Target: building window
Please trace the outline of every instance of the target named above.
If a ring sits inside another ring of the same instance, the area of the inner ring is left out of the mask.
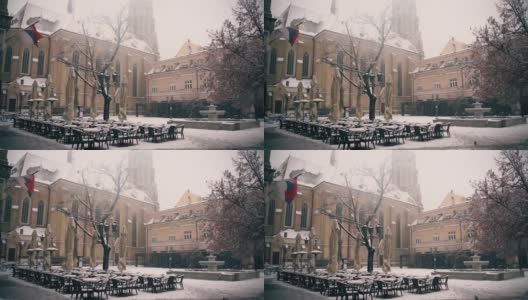
[[[401,248],[401,219],[399,215],[398,215],[396,219],[396,248]]]
[[[432,237],[432,240],[435,241],[439,241],[440,239],[440,238],[438,234],[434,234]]]
[[[456,240],[456,233],[455,231],[451,231],[449,232],[448,233],[448,239],[451,240]]]
[[[121,228],[119,227],[121,227],[120,223],[121,225],[120,218],[120,211],[118,207],[116,207],[116,213],[115,211],[114,221],[117,225],[117,230],[116,232],[119,236]]]
[[[120,62],[118,59],[115,64],[115,73],[119,76],[119,80],[121,78],[120,63]]]
[[[275,48],[274,47],[271,51],[270,57],[270,61],[269,72],[271,74],[276,74],[277,55],[277,52]]]
[[[95,209],[95,219],[97,223],[101,222],[102,214],[102,210],[100,205],[97,205]]]
[[[176,241],[176,236],[174,235],[169,235],[169,241]]]
[[[9,223],[11,220],[11,216],[12,202],[11,197],[7,197],[5,203],[3,218],[3,222]]]
[[[5,59],[4,72],[9,72],[11,71],[12,55],[12,49],[11,47],[7,47],[6,52]]]
[[[344,60],[344,56],[343,52],[339,52],[337,55],[337,60],[336,62],[340,70],[344,69],[343,68]]]
[[[184,238],[185,240],[189,240],[192,239],[192,232],[190,231],[185,231],[184,234]]]
[[[132,246],[135,247],[137,246],[137,217],[135,214],[132,219]]]
[[[169,84],[169,91],[176,91],[176,85],[175,84],[171,84],[170,86]]]
[[[336,207],[336,217],[339,219],[341,219],[342,215],[342,204],[337,204]]]
[[[78,51],[74,51],[72,55],[72,65],[74,66],[78,66],[79,64],[79,55]]]
[[[151,239],[153,243],[157,242],[157,237],[155,236],[154,235]]]
[[[192,89],[192,80],[186,80],[185,83],[185,88],[186,90],[191,89]]]
[[[309,55],[306,51],[303,56],[303,63],[302,76],[304,77],[308,77],[309,75]]]
[[[441,86],[440,82],[435,82],[434,85],[434,89],[440,89],[441,87]]]
[[[22,209],[21,223],[28,223],[29,219],[30,207],[30,202],[29,198],[26,198],[23,200]]]
[[[44,73],[44,57],[45,59],[44,51],[40,51],[39,53],[38,60],[37,71],[37,75],[42,76]]]
[[[38,205],[37,216],[37,225],[43,225],[43,220],[44,206],[44,202],[42,201],[40,201]]]
[[[207,240],[209,237],[209,233],[207,231],[203,231],[205,232],[202,232],[202,238],[203,240]]]
[[[398,96],[403,96],[404,83],[403,82],[403,69],[401,64],[398,64],[397,70],[398,74]]]
[[[417,238],[416,240],[416,244],[421,244],[421,239]]]
[[[457,87],[457,79],[451,79],[449,83],[450,87]]]
[[[305,202],[302,206],[301,211],[301,228],[307,228],[307,219],[308,215],[307,206]]]
[[[295,54],[292,48],[288,53],[287,62],[287,75],[294,75],[295,61]]]
[[[30,54],[29,49],[25,48],[23,51],[22,68],[21,73],[25,74],[29,74],[30,58]]]
[[[134,64],[132,72],[132,95],[133,97],[137,97],[138,95],[138,69],[136,64]]]
[[[267,223],[268,225],[272,225],[274,224],[275,206],[275,200],[270,200],[268,208],[268,212]]]
[[[103,63],[101,58],[96,58],[96,72],[102,72],[103,68]]]
[[[288,202],[287,204],[286,202],[285,215],[285,226],[291,227],[293,222],[293,204],[292,202]]]

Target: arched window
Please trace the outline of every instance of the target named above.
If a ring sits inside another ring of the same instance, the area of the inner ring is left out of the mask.
[[[271,51],[270,57],[269,74],[276,74],[277,55],[277,51],[274,47]]]
[[[267,223],[268,225],[272,225],[274,224],[275,206],[275,200],[270,200],[268,208],[268,214]]]
[[[38,205],[37,216],[37,225],[42,225],[44,224],[43,220],[44,208],[44,202],[42,201],[40,201]]]
[[[30,58],[30,53],[28,48],[25,48],[23,51],[22,68],[21,73],[26,74],[30,73],[29,72]]]
[[[132,242],[132,246],[135,247],[137,246],[137,218],[135,214],[132,219],[132,236],[131,240]]]
[[[119,208],[116,208],[115,217],[115,222],[117,225],[117,234],[119,234],[120,230],[121,223],[120,222],[120,213]]]
[[[336,62],[338,66],[342,71],[343,68],[344,60],[344,56],[343,52],[340,52],[337,54],[337,58]]]
[[[336,207],[336,216],[339,220],[342,216],[342,204],[337,204]]]
[[[304,77],[308,77],[309,75],[309,55],[306,51],[303,56],[303,63],[302,76]]]
[[[44,51],[40,51],[38,57],[37,74],[38,76],[42,76],[44,73],[44,62],[45,56]]]
[[[308,212],[306,203],[305,202],[302,206],[301,211],[301,228],[307,228],[307,224]]]
[[[79,55],[78,51],[74,51],[72,55],[72,63],[74,66],[78,66],[79,64]]]
[[[286,202],[285,215],[285,226],[287,226],[291,227],[293,222],[293,206],[292,202],[288,202],[287,204]]]
[[[102,209],[100,205],[97,205],[95,209],[95,218],[96,222],[101,222],[102,216]]]
[[[23,201],[22,206],[22,210],[21,223],[28,223],[29,219],[30,207],[30,200],[29,198],[25,198]]]
[[[11,47],[7,47],[6,52],[4,66],[4,72],[11,72],[12,54],[12,49]]]
[[[138,69],[136,64],[134,64],[132,72],[132,95],[133,97],[137,97],[138,95]]]
[[[403,74],[402,65],[400,64],[399,63],[397,67],[398,77],[398,96],[403,96]]]
[[[79,213],[79,204],[77,200],[73,200],[72,203],[72,205],[71,212],[74,217],[77,217]]]
[[[401,248],[401,219],[399,215],[398,215],[396,219],[396,248]]]
[[[287,75],[294,75],[295,58],[295,54],[292,48],[288,53],[287,62]]]
[[[4,208],[3,221],[4,222],[9,223],[11,220],[12,198],[8,196],[6,199]]]
[[[98,72],[102,72],[103,68],[103,62],[101,58],[96,58],[96,71]]]
[[[118,59],[115,64],[115,72],[119,77],[120,78],[121,78],[120,63],[120,62]]]

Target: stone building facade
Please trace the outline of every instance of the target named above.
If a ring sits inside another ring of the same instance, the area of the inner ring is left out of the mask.
[[[296,240],[300,236],[301,241],[306,241],[311,236],[322,252],[318,255],[316,265],[325,266],[329,259],[330,245],[331,219],[325,211],[338,216],[349,216],[351,212],[341,201],[346,193],[346,185],[341,174],[346,166],[340,165],[334,157],[327,166],[320,166],[290,155],[277,169],[280,175],[269,186],[266,197],[265,241],[266,245],[265,254],[265,261],[270,264],[279,265],[291,263]],[[390,227],[393,234],[392,241],[394,248],[392,259],[394,265],[407,265],[409,260],[410,237],[408,225],[414,221],[419,213],[420,207],[416,201],[406,192],[391,184],[390,192],[385,193],[382,204],[376,215],[375,225],[381,225],[385,228]],[[373,209],[373,205],[379,196],[376,192],[376,184],[369,178],[359,176],[350,180],[354,196],[365,210]],[[292,173],[303,169],[306,173],[300,176],[297,196],[292,202],[286,203],[284,199],[284,179],[289,179]],[[342,231],[341,238],[340,256],[349,265],[354,259],[355,240]],[[375,265],[379,265],[382,258],[378,249],[379,238],[374,233],[376,250]],[[367,259],[366,247],[361,247],[360,254],[362,265],[366,265]],[[354,232],[354,228],[344,222],[345,226],[349,226],[348,231]],[[365,219],[365,213],[360,213],[360,222]]]
[[[470,235],[468,235],[469,221],[464,218],[468,215],[469,200],[462,196],[456,194],[451,190],[444,198],[438,208],[420,213],[416,220],[411,225],[411,251],[413,255],[417,253],[431,253],[435,252],[440,253],[462,251],[471,249]]]
[[[320,59],[328,54],[330,59],[335,62],[342,59],[345,65],[350,65],[349,58],[338,51],[338,44],[346,44],[348,37],[343,22],[350,20],[340,16],[337,2],[333,1],[329,13],[315,12],[292,4],[277,18],[276,29],[272,34],[267,52],[267,64],[266,69],[267,79],[266,112],[280,114],[294,111],[295,100],[320,98],[324,100],[319,106],[320,111],[331,108],[331,87],[335,72],[332,66]],[[418,66],[422,56],[422,47],[414,0],[393,0],[396,13],[406,12],[394,15],[392,21],[401,24],[387,42],[376,67],[376,73],[383,73],[386,79],[390,78],[393,83],[393,112],[400,112],[400,103],[412,101],[412,85],[410,72]],[[371,28],[351,22],[352,35],[360,45],[361,68],[366,68],[367,57],[373,55],[378,46]],[[361,94],[361,107],[356,107],[356,98],[359,90],[344,79],[343,84],[343,104],[345,113],[359,110],[363,113],[368,112],[368,98],[366,94]],[[300,34],[295,44],[291,46],[284,34],[284,27],[300,24]],[[377,101],[376,111],[381,111],[382,101]],[[413,19],[409,19],[409,15],[414,11]]]
[[[80,20],[69,6],[67,12],[56,12],[29,2],[13,15],[12,25],[6,36],[6,51],[1,60],[2,97],[0,99],[0,110],[12,112],[19,112],[28,110],[28,101],[32,96],[33,82],[37,82],[40,98],[53,97],[60,99],[54,104],[54,114],[62,114],[66,105],[65,91],[69,72],[68,66],[60,60],[83,66],[94,66],[97,70],[110,61],[110,51],[114,46],[112,34],[107,25],[88,22],[86,26],[90,41],[96,45],[95,62],[90,62],[77,50],[77,46],[83,49],[84,38]],[[149,23],[137,14],[136,6],[148,6],[149,0],[131,0],[130,13],[128,20],[132,25],[109,70],[120,75],[121,82],[127,82],[129,91],[128,110],[133,111],[137,105],[145,102],[146,88],[145,74],[153,63],[158,60],[156,35],[155,31],[149,31],[148,39],[142,41],[140,27]],[[96,108],[90,106],[92,91],[91,87],[78,78],[78,99],[74,106],[82,108],[85,112],[94,109],[98,112],[103,111],[103,99],[101,95],[96,95]],[[24,29],[38,20],[36,27],[43,37],[36,47]],[[87,72],[80,70],[81,75],[86,78]],[[112,111],[116,105],[111,104]]]
[[[470,85],[470,81],[468,77],[468,72],[473,50],[467,44],[457,41],[452,38],[446,45],[440,55],[423,60],[417,69],[412,72],[413,84],[413,102],[431,100],[443,100],[470,99],[474,97],[474,92]]]
[[[59,163],[27,152],[13,167],[11,178],[8,182],[4,193],[5,197],[1,201],[0,228],[2,244],[0,248],[0,258],[5,261],[17,261],[28,258],[27,251],[32,233],[36,230],[39,238],[44,236],[46,228],[49,226],[54,245],[58,250],[52,253],[52,262],[59,263],[64,260],[65,250],[65,239],[68,217],[59,208],[74,213],[83,214],[83,207],[76,198],[75,194],[82,198],[86,190],[80,175],[80,169],[73,163]],[[110,218],[112,223],[119,224],[119,229],[126,225],[128,234],[128,257],[129,263],[143,263],[147,247],[145,222],[149,221],[157,206],[151,200],[148,195],[131,184],[126,184]],[[102,214],[109,201],[114,197],[112,184],[94,169],[88,169],[86,173],[88,190],[95,202],[95,214],[96,218]],[[81,261],[87,262],[92,239],[81,230],[77,229],[76,257]],[[23,175],[35,168],[41,168],[36,175],[35,190],[30,197],[14,178]],[[98,262],[102,261],[103,256],[102,247],[97,247],[96,252]],[[80,221],[84,228],[90,228],[90,224],[85,221]]]
[[[180,49],[174,58],[159,61],[154,64],[148,72],[146,76],[147,84],[147,102],[176,101],[200,100],[201,99],[212,100],[208,86],[208,72],[203,68],[205,64],[207,56],[207,50],[199,45],[195,44],[188,40]]]
[[[207,248],[207,233],[203,230],[206,224],[205,215],[207,200],[187,190],[178,200],[174,208],[159,211],[152,216],[151,220],[147,222],[146,229],[146,234],[148,242],[147,252],[148,258],[148,263],[152,265],[166,267],[170,265],[169,258],[175,253],[189,253],[205,251]]]

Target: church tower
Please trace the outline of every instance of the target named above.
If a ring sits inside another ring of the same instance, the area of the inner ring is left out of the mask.
[[[332,0],[331,5],[331,14],[333,15],[337,15],[339,10],[339,7],[337,2],[339,1],[337,0]]]
[[[403,38],[409,40],[423,56],[423,44],[421,34],[419,27],[419,20],[417,14],[416,0],[392,0],[392,30]]]
[[[416,168],[416,159],[414,151],[393,151],[392,156],[392,172],[391,177],[392,183],[402,190],[406,192],[415,199],[417,205],[423,208],[420,188],[418,180],[418,172]]]
[[[153,203],[159,210],[158,196],[157,191],[157,187],[155,177],[155,173],[153,163],[152,153],[149,151],[130,151],[128,155],[128,181],[140,190],[144,191],[151,199]]]
[[[155,24],[153,14],[153,9],[152,0],[129,0],[128,23],[128,31],[133,34],[137,38],[146,42],[152,49],[155,54],[159,56],[157,34],[155,30]]]

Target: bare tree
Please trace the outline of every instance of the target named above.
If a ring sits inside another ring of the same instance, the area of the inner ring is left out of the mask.
[[[475,184],[475,190],[470,203],[469,213],[472,221],[471,225],[472,239],[477,249],[486,251],[493,250],[505,250],[514,245],[517,249],[520,270],[522,275],[522,264],[525,264],[526,250],[522,246],[528,238],[528,155],[526,151],[503,151],[497,161],[498,171],[489,170],[484,179]]]
[[[475,30],[476,41],[473,46],[472,68],[468,70],[471,85],[475,88],[476,94],[482,98],[496,97],[509,104],[519,103],[522,115],[528,114],[528,98],[523,92],[528,83],[528,3],[524,0],[501,0],[497,6],[500,20],[490,17],[486,25]]]
[[[319,209],[319,213],[337,221],[341,231],[348,235],[357,243],[366,247],[368,256],[367,263],[367,268],[368,272],[372,272],[375,252],[373,229],[381,222],[376,218],[383,203],[385,194],[388,190],[391,180],[390,163],[386,161],[380,165],[379,170],[368,169],[364,169],[359,172],[359,176],[364,176],[375,183],[377,190],[373,199],[360,199],[357,194],[357,191],[353,189],[349,175],[343,174],[345,185],[345,191],[337,196],[337,203],[346,210],[337,211],[339,210],[332,211],[329,207],[332,203],[328,203]],[[339,251],[342,248],[340,242]]]
[[[108,238],[109,236],[108,230],[111,225],[109,221],[125,187],[128,177],[126,170],[126,160],[122,160],[117,167],[106,167],[101,170],[99,175],[111,181],[113,185],[113,191],[111,191],[111,198],[103,200],[105,205],[102,211],[97,210],[101,202],[94,198],[92,194],[93,187],[90,186],[86,170],[81,174],[83,191],[79,194],[75,194],[73,201],[77,201],[79,209],[75,209],[68,210],[67,206],[65,207],[64,203],[58,203],[56,209],[69,217],[73,218],[77,228],[80,228],[84,233],[90,237],[96,236],[98,241],[103,248],[103,270],[107,271],[109,264],[109,256],[111,249],[111,243]]]
[[[88,31],[84,22],[81,26],[83,38],[81,43],[74,43],[72,54],[77,53],[79,57],[69,60],[66,56],[67,53],[62,52],[56,57],[58,61],[70,67],[74,68],[76,77],[75,82],[75,103],[78,103],[78,80],[79,78],[88,86],[92,89],[92,96],[90,105],[91,109],[92,117],[95,117],[96,112],[96,93],[100,93],[104,100],[104,106],[103,117],[106,122],[109,118],[110,102],[112,101],[110,75],[114,75],[116,80],[115,84],[118,84],[119,78],[119,74],[115,74],[113,68],[114,61],[125,39],[128,29],[126,9],[122,8],[113,18],[107,17],[102,17],[102,24],[110,28],[113,37],[113,41],[102,41],[93,37],[93,33]],[[105,53],[104,60],[98,58],[101,53]],[[106,75],[109,70],[111,74],[107,76],[100,76],[102,73]]]
[[[392,29],[387,6],[378,17],[368,16],[363,17],[361,21],[366,24],[375,27],[377,38],[376,42],[366,40],[361,37],[354,36],[351,31],[351,26],[349,22],[345,22],[346,33],[346,37],[333,43],[326,43],[326,48],[321,58],[322,61],[336,68],[340,77],[341,87],[339,94],[341,107],[344,108],[344,96],[343,81],[347,82],[358,89],[358,94],[356,100],[356,114],[361,117],[361,94],[364,93],[369,97],[369,120],[375,120],[375,108],[378,97],[376,93],[376,78],[379,71],[379,62]],[[383,80],[384,79],[378,78],[378,84],[381,85]]]

